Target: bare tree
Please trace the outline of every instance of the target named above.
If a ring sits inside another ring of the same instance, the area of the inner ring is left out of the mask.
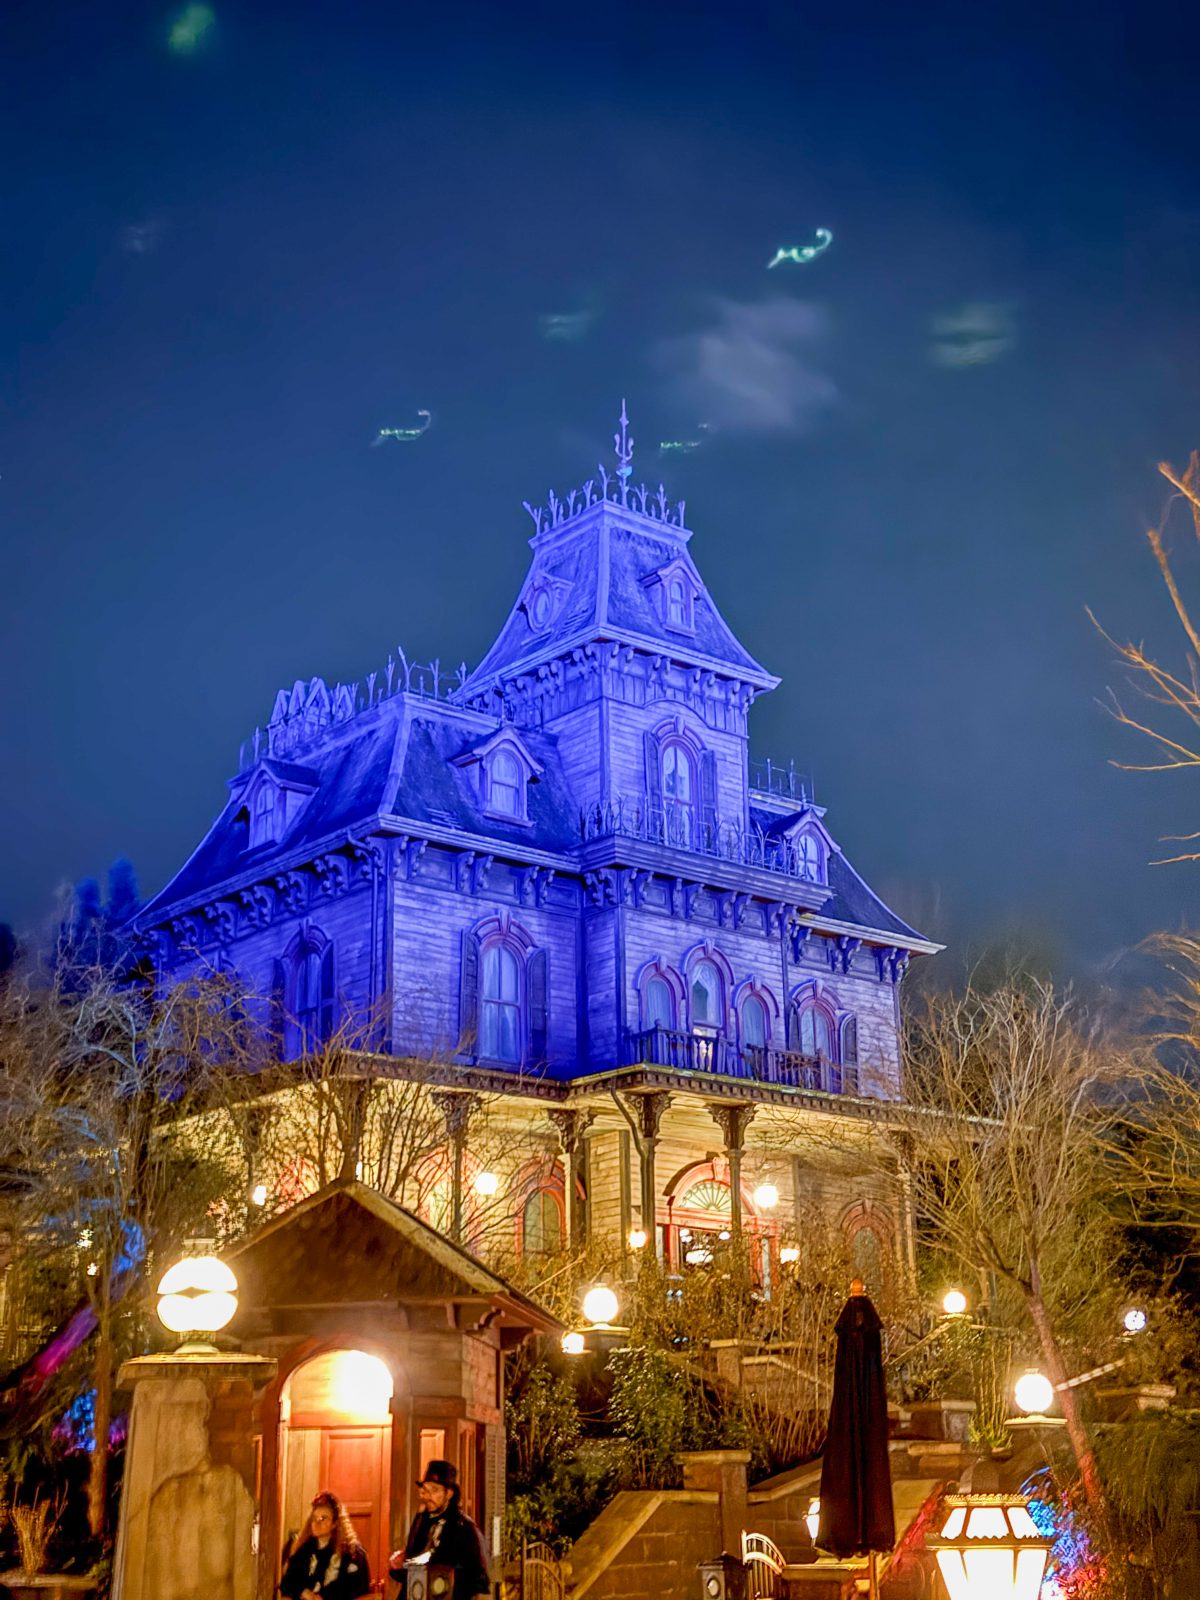
[[[1182,474],[1163,462],[1158,469],[1174,490],[1158,527],[1149,529],[1146,535],[1186,642],[1183,668],[1174,671],[1161,665],[1142,643],[1116,641],[1100,625],[1089,609],[1089,615],[1130,673],[1131,686],[1156,710],[1136,717],[1115,693],[1110,691],[1108,706],[1117,721],[1151,743],[1157,758],[1143,763],[1113,763],[1127,770],[1157,772],[1200,767],[1200,625],[1181,590],[1167,542],[1167,529],[1172,510],[1182,501],[1190,513],[1195,537],[1200,543],[1200,452],[1194,452]],[[1200,850],[1191,847],[1158,863],[1200,860]],[[1200,831],[1169,837],[1175,842],[1192,844],[1200,838]]]

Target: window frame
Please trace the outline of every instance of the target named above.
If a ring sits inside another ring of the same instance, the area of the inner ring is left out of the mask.
[[[527,1023],[527,984],[525,973],[528,958],[511,940],[499,936],[482,940],[479,953],[478,1034],[478,1055],[481,1060],[497,1062],[507,1066],[521,1066],[526,1056],[525,1034]],[[488,1032],[488,1007],[502,1007],[511,1014],[516,1052],[512,1057],[491,1053],[485,1048]],[[501,960],[504,956],[511,961],[515,978],[516,996],[511,1000],[487,994],[487,976],[490,960],[496,958],[498,971],[502,971]]]

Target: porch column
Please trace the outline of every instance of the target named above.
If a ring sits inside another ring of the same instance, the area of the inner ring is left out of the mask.
[[[672,1098],[668,1091],[651,1091],[629,1092],[620,1097],[620,1103],[633,1132],[640,1161],[640,1207],[641,1225],[651,1249],[657,1250],[655,1156],[658,1135],[662,1117]]]
[[[565,1241],[568,1248],[581,1248],[585,1242],[587,1225],[586,1198],[581,1202],[576,1199],[583,1159],[583,1135],[596,1114],[589,1110],[557,1109],[549,1111],[550,1118],[556,1129],[563,1155],[564,1175]]]
[[[452,1182],[451,1223],[451,1238],[456,1243],[462,1243],[463,1186],[463,1170],[470,1118],[480,1106],[480,1098],[476,1093],[452,1090],[433,1090],[431,1097],[436,1108],[442,1114],[451,1148]]]
[[[741,1187],[741,1171],[745,1132],[757,1109],[755,1105],[742,1102],[709,1102],[707,1108],[723,1134],[726,1159],[729,1167],[731,1196],[731,1229],[734,1240],[741,1241],[743,1226]]]

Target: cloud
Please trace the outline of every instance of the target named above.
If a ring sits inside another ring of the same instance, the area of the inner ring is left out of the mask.
[[[1003,356],[1016,343],[1016,326],[1012,308],[1002,304],[987,302],[972,302],[952,311],[939,313],[930,320],[929,358],[936,365],[951,369],[962,369],[991,363]]]
[[[771,297],[747,304],[719,298],[714,303],[711,324],[687,336],[660,341],[654,355],[667,378],[672,400],[689,415],[704,417],[711,427],[734,432],[769,434],[804,433],[838,398],[833,381],[815,365],[814,352],[823,344],[827,326],[825,315],[813,305],[787,297]]]
[[[162,226],[158,221],[150,220],[144,222],[128,225],[121,231],[121,246],[126,253],[139,254],[147,254],[157,249],[162,236]]]

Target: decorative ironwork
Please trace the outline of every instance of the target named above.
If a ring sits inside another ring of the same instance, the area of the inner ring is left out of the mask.
[[[714,814],[705,817],[698,808],[675,807],[668,809],[651,798],[641,796],[600,801],[583,809],[580,816],[580,832],[583,842],[615,837],[626,837],[727,860],[742,866],[757,867],[817,885],[822,882],[810,855],[788,839],[770,837],[759,825],[744,826],[739,822],[727,823]]]
[[[812,803],[814,793],[811,778],[797,771],[793,760],[785,767],[773,762],[769,757],[761,761],[751,760],[748,764],[749,787],[751,791],[795,800],[798,806]]]
[[[777,1545],[766,1534],[742,1531],[742,1561],[746,1569],[749,1600],[772,1600],[783,1593],[784,1558]]]
[[[525,1543],[521,1549],[519,1591],[521,1600],[563,1600],[566,1592],[566,1570],[555,1556],[551,1547],[543,1543]]]
[[[631,484],[634,439],[629,435],[626,407],[623,399],[618,432],[613,436],[617,467],[612,474],[602,464],[598,466],[599,489],[595,479],[588,480],[581,489],[572,490],[563,500],[552,489],[545,506],[535,506],[524,500],[523,506],[533,521],[537,534],[564,525],[594,505],[604,503],[618,505],[666,525],[684,528],[685,504],[683,500],[673,504],[669,501],[663,483],[659,484],[656,493],[644,484],[635,486]]]
[[[776,1087],[832,1093],[842,1092],[841,1068],[820,1058],[771,1047],[737,1046],[725,1033],[699,1034],[658,1026],[626,1033],[624,1066],[642,1065],[734,1078]]]

